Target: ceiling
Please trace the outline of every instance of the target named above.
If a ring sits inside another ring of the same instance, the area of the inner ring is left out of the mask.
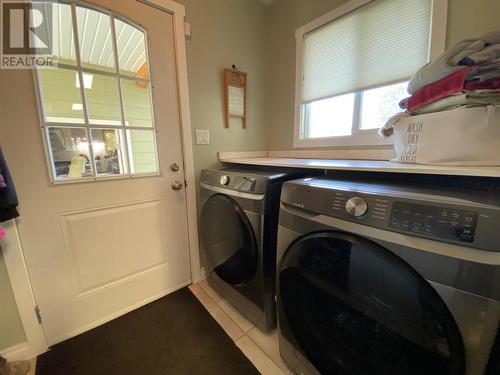
[[[112,40],[113,36],[110,25],[110,17],[104,13],[79,6],[75,9],[78,29],[81,59],[83,65],[87,67],[102,68],[114,70],[115,63]],[[115,18],[115,26],[119,66],[121,71],[135,74],[146,62],[146,52],[143,31]],[[67,61],[75,61],[75,46],[73,32],[71,10],[70,6],[65,4],[54,4],[53,8],[46,8],[47,12],[52,12],[54,27],[53,37],[54,47],[54,54]]]
[[[276,2],[278,0],[260,0],[262,3],[268,6],[269,6]]]

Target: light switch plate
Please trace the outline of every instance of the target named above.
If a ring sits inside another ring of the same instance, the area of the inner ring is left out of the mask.
[[[199,145],[208,145],[210,142],[209,130],[198,129],[197,128],[195,132],[196,136],[196,144]]]

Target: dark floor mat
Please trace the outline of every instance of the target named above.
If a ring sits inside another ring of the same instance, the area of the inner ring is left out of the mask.
[[[92,330],[54,346],[50,351],[38,357],[36,375],[189,375],[218,374],[255,375],[260,374],[252,364],[234,344],[218,324],[186,287],[165,297]]]

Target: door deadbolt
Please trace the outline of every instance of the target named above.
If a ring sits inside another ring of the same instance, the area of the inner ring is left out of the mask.
[[[182,189],[183,187],[183,183],[182,183],[178,181],[174,181],[173,183],[172,181],[171,187],[173,190],[178,191]]]
[[[170,169],[174,172],[175,172],[179,171],[180,167],[179,164],[174,162],[174,164],[173,162],[170,166]]]

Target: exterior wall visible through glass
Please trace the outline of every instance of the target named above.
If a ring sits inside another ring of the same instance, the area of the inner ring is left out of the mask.
[[[158,158],[146,35],[145,31],[108,13],[74,4],[54,3],[45,10],[51,13],[53,21],[53,50],[58,68],[37,70],[37,78],[44,136],[47,148],[52,180],[56,182],[137,175],[159,174]]]

